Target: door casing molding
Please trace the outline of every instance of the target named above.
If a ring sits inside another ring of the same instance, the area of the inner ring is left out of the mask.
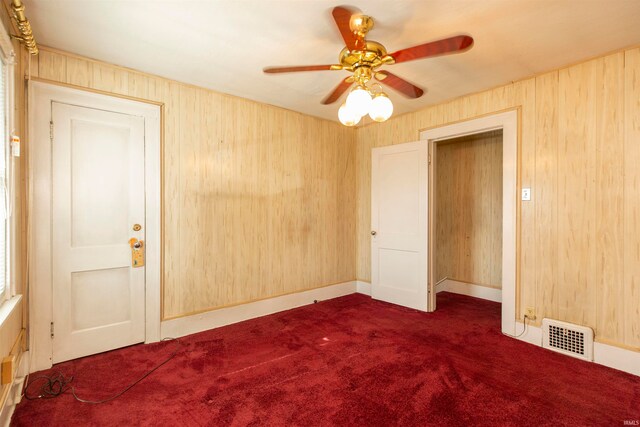
[[[28,86],[29,104],[28,114],[29,132],[29,237],[30,250],[28,255],[29,269],[29,326],[30,372],[52,367],[51,323],[53,318],[52,295],[52,213],[51,209],[52,193],[52,161],[50,137],[51,105],[52,101],[144,117],[145,145],[145,218],[146,225],[145,284],[145,343],[154,342],[160,340],[161,289],[161,106],[42,82],[30,81]]]
[[[420,132],[420,140],[425,140],[429,145],[429,153],[433,156],[436,142],[445,140],[499,129],[503,129],[503,230],[502,253],[502,332],[508,334],[515,335],[516,323],[516,290],[517,274],[518,204],[518,190],[519,129],[518,124],[519,110],[515,109],[499,113],[431,129]],[[430,190],[429,209],[429,222],[431,227],[432,221],[434,204],[432,199],[434,192]],[[431,229],[429,233],[429,248],[430,260],[434,257],[433,243],[435,239]],[[435,308],[435,292],[433,280],[429,280],[430,296],[433,300],[431,306]],[[435,158],[433,158],[429,173],[429,185],[433,185],[435,169],[433,165]],[[432,278],[433,269],[431,264],[428,269]]]

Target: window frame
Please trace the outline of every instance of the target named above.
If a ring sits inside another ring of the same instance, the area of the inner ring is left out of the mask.
[[[15,199],[15,182],[13,150],[10,137],[15,133],[15,72],[16,56],[11,39],[5,27],[4,23],[0,23],[0,59],[4,66],[5,92],[3,109],[5,114],[5,125],[2,131],[5,147],[5,160],[6,164],[5,171],[6,200],[5,247],[5,288],[0,295],[0,305],[16,294],[16,287],[14,269],[16,243],[14,238],[16,228],[14,211]]]

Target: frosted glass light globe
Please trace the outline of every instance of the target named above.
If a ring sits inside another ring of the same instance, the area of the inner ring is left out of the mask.
[[[354,90],[350,92],[346,100],[346,105],[353,111],[361,117],[367,114],[369,110],[372,100],[371,96],[368,91],[361,86],[357,86]]]
[[[341,123],[346,126],[354,126],[361,120],[361,116],[357,114],[350,108],[346,104],[342,104],[338,112],[338,117]]]
[[[369,115],[374,121],[379,122],[383,122],[387,120],[392,115],[393,111],[393,105],[389,98],[384,93],[380,93],[375,96],[371,103],[369,111]]]

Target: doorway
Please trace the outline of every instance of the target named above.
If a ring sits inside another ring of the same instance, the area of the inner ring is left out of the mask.
[[[518,205],[517,190],[518,150],[518,110],[507,111],[420,132],[420,139],[428,145],[430,163],[429,174],[429,230],[428,234],[429,246],[429,301],[431,310],[436,310],[436,284],[438,280],[436,273],[437,256],[436,239],[437,231],[435,227],[436,212],[434,208],[436,204],[435,190],[434,186],[438,151],[436,144],[443,141],[495,131],[502,131],[502,222],[501,257],[501,331],[507,334],[515,335],[516,323],[516,284],[517,252],[517,209]]]
[[[30,160],[30,178],[32,184],[30,278],[30,347],[33,371],[47,368],[56,363],[141,342],[153,342],[159,339],[160,313],[160,106],[39,82],[30,82],[29,126],[33,151]]]
[[[434,235],[434,250],[432,262],[435,280],[435,292],[447,291],[501,302],[502,270],[502,128],[450,139],[441,140],[434,143],[432,157],[434,195],[432,208]]]

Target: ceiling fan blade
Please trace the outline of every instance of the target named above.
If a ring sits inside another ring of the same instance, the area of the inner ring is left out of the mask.
[[[350,26],[350,22],[353,15],[359,12],[345,7],[339,6],[333,9],[332,14],[338,28],[347,48],[350,50],[359,50],[360,47],[364,45],[364,40],[353,31]]]
[[[353,78],[350,76],[341,81],[341,82],[333,91],[333,92],[326,97],[321,103],[325,105],[331,104],[338,100],[343,93],[346,92],[353,83]]]
[[[263,70],[264,73],[285,73],[292,72],[311,71],[334,70],[339,70],[343,67],[339,65],[312,65],[310,66],[299,66],[277,67],[265,67]]]
[[[451,53],[458,53],[470,49],[472,46],[474,41],[472,37],[462,35],[427,43],[400,50],[393,53],[389,54],[395,61],[395,63],[407,62],[408,61]]]
[[[394,89],[409,98],[418,98],[422,96],[424,92],[422,89],[391,73],[385,70],[384,71],[380,71],[375,74],[375,78],[384,84]]]

